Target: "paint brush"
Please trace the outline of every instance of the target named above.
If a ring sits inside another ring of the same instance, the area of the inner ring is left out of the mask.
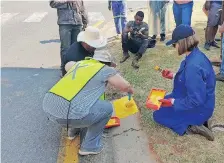
[[[132,94],[128,93],[128,103],[127,101],[125,105],[128,109],[129,108],[133,106],[133,103],[131,101],[131,95]]]
[[[163,68],[162,70],[159,66],[155,66],[154,69],[160,72],[164,71],[163,70]]]

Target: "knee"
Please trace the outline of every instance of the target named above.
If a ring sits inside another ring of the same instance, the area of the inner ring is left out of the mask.
[[[148,39],[144,39],[143,41],[143,45],[146,46],[148,46]]]
[[[158,123],[159,123],[158,118],[159,120],[158,115],[158,111],[154,111],[153,113],[153,117],[152,115],[154,121]]]
[[[107,102],[105,110],[106,114],[106,115],[110,117],[112,115],[113,111],[113,106],[108,100]]]
[[[128,41],[128,33],[124,32],[122,34],[122,41],[123,43],[127,43]]]

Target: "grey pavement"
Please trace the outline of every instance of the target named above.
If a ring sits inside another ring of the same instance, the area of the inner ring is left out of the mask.
[[[42,109],[42,103],[43,97],[46,92],[59,78],[60,72],[58,69],[60,62],[59,54],[60,44],[58,33],[56,10],[49,7],[49,2],[21,2],[3,1],[1,5],[1,13],[19,13],[1,25],[1,91],[2,95],[1,104],[2,139],[1,157],[3,163],[55,163],[57,159],[60,140],[61,127],[48,120]],[[109,163],[118,162],[122,159],[119,155],[130,146],[121,147],[123,139],[118,140],[119,136],[112,136],[116,130],[106,133],[104,138],[105,148],[102,154],[96,156],[80,157],[80,163]],[[107,2],[102,2],[85,1],[87,11],[92,12],[102,12],[105,19],[105,25],[112,21],[112,13],[107,8]],[[47,15],[39,22],[31,22],[27,23],[22,21],[35,12],[47,12]],[[145,2],[138,1],[128,3],[129,8],[145,7]],[[120,150],[119,154],[114,148],[115,144]],[[130,140],[137,137],[130,136],[129,142],[133,144]],[[108,26],[102,26],[102,28],[108,28]],[[138,151],[133,150],[133,154]],[[142,141],[146,143],[147,140]]]

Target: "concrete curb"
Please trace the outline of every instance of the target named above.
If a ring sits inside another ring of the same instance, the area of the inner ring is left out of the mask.
[[[143,130],[141,125],[140,124],[140,114],[138,111],[138,113],[123,119],[121,119],[121,126],[113,129],[110,132],[112,139],[114,147],[114,158],[115,158],[114,162],[117,163],[155,163],[155,162],[149,150],[149,143],[148,138],[144,132],[141,130]]]

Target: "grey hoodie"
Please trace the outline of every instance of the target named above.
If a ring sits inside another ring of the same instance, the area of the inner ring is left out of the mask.
[[[86,13],[84,5],[83,0],[70,1],[64,2],[57,1],[51,0],[50,2],[50,6],[57,9],[58,21],[57,23],[60,25],[61,24],[66,24],[79,25],[88,24],[88,17]]]

